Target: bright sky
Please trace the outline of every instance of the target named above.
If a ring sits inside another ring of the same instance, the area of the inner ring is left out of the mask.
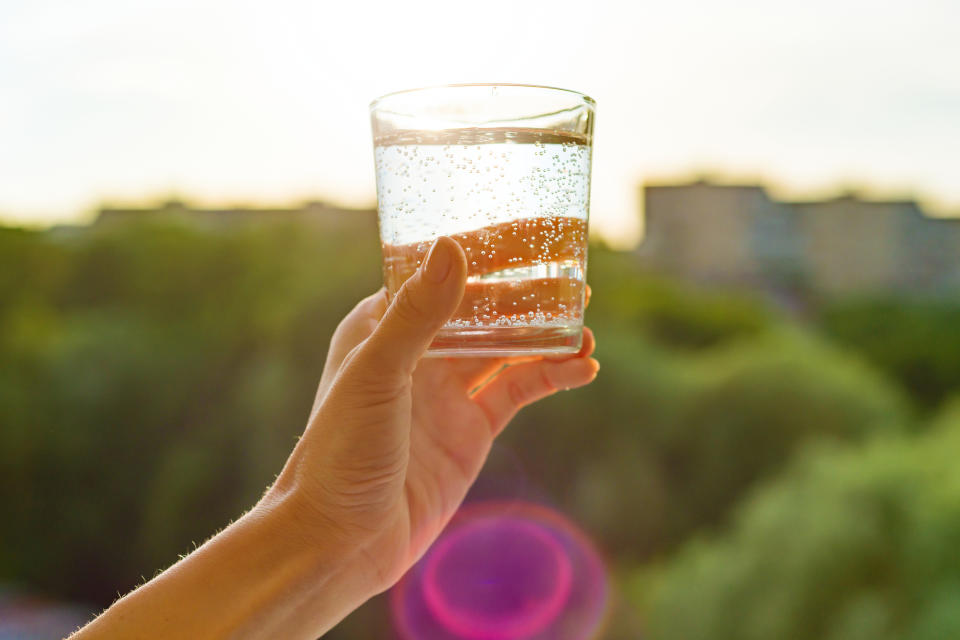
[[[0,0],[0,214],[9,222],[33,224],[84,219],[100,200],[147,201],[174,195],[209,203],[284,202],[320,197],[345,204],[372,204],[374,168],[367,109],[370,99],[392,90],[455,82],[519,82],[558,86],[582,91],[598,100],[591,223],[595,230],[626,244],[637,237],[637,182],[714,168],[735,176],[760,176],[775,183],[782,193],[827,192],[843,184],[867,184],[881,195],[913,192],[946,211],[960,209],[960,1],[936,0],[851,2],[844,0],[692,2],[525,0],[359,2],[198,0]]]

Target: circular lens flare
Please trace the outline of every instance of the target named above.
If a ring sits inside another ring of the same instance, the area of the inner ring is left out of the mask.
[[[533,635],[549,625],[561,611],[571,590],[572,572],[570,561],[560,544],[546,532],[531,523],[488,517],[464,525],[441,541],[433,550],[424,566],[423,589],[427,605],[442,625],[464,637],[479,640],[506,640]]]
[[[487,502],[464,506],[422,560],[407,573],[391,594],[392,613],[401,636],[407,640],[586,640],[596,635],[607,609],[609,588],[604,563],[588,538],[558,512],[530,503]]]

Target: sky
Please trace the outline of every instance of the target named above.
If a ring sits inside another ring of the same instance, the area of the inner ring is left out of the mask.
[[[877,197],[913,195],[940,214],[960,211],[960,1],[938,0],[850,2],[845,0],[693,2],[526,0],[362,2],[199,0],[0,0],[0,219],[13,224],[37,225],[88,220],[99,203],[153,202],[173,196],[206,204],[277,204],[318,198],[345,205],[370,206],[375,202],[373,155],[367,104],[377,96],[399,89],[460,82],[511,82],[550,85],[582,91],[597,100],[591,219],[592,230],[625,247],[639,238],[638,183],[675,180],[706,172],[733,180],[763,180],[783,197],[820,196],[853,187]]]

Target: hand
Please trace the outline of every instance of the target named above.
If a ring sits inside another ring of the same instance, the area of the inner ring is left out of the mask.
[[[582,386],[593,380],[600,365],[589,357],[595,347],[592,333],[586,328],[581,352],[564,359],[457,359],[421,358],[434,337],[458,306],[465,287],[466,265],[462,248],[448,237],[438,239],[420,270],[405,283],[390,306],[383,290],[362,301],[340,324],[333,339],[308,426],[272,491],[300,493],[304,527],[322,544],[340,549],[344,555],[356,557],[371,578],[368,597],[391,586],[423,554],[454,513],[477,476],[495,438],[520,408],[562,389]]]
[[[477,475],[495,437],[521,407],[561,389],[584,385],[594,379],[599,365],[589,357],[594,347],[593,335],[585,328],[583,349],[566,359],[421,359],[432,340],[460,303],[466,281],[465,255],[454,241],[443,237],[435,243],[422,268],[405,283],[390,306],[383,291],[363,301],[344,319],[335,334],[307,428],[274,484],[255,507],[170,568],[116,602],[73,637],[77,640],[117,638],[316,638],[373,595],[391,586],[423,553],[452,516]]]

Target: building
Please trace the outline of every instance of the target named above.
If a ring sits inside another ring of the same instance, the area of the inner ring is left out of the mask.
[[[934,295],[960,289],[960,219],[931,218],[914,201],[876,201],[847,196],[821,201],[789,202],[772,199],[763,187],[755,185],[725,185],[702,181],[676,185],[649,185],[643,188],[647,234],[637,253],[652,268],[699,282],[753,286],[776,289],[799,287],[826,295],[897,292]]]

